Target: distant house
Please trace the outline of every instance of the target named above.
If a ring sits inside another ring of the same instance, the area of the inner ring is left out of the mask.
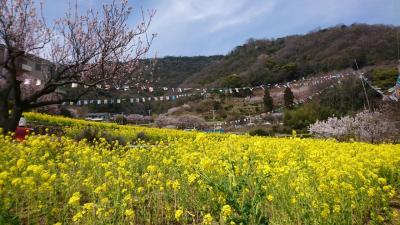
[[[31,55],[26,55],[21,57],[17,63],[19,68],[18,73],[18,79],[26,85],[32,85],[41,86],[45,83],[43,82],[48,79],[50,75],[49,70],[50,72],[50,67],[51,63],[48,61],[38,57]],[[0,45],[0,63],[4,63],[7,58],[7,51],[4,45]],[[7,72],[5,68],[0,67],[0,75],[6,75]]]
[[[45,86],[46,81],[50,80],[50,76],[52,76],[52,63],[49,61],[33,55],[29,54],[19,57],[17,63],[17,78],[22,84],[21,89],[23,94],[28,94],[32,93],[32,90],[39,90]],[[7,50],[5,46],[0,44],[0,64],[6,63],[7,58]],[[7,77],[7,70],[2,66],[0,66],[0,75]],[[57,96],[57,93],[65,93],[61,89],[57,89],[55,93],[49,94],[51,95],[47,96],[52,98]],[[0,85],[2,81],[0,78]]]

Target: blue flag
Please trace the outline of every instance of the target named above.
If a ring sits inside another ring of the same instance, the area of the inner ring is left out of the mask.
[[[400,87],[400,72],[396,83],[397,88],[398,87]]]

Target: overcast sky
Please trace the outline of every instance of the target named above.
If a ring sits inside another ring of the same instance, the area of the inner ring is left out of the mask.
[[[343,23],[349,25],[353,23],[383,24],[400,25],[400,0],[141,0],[128,0],[135,10],[130,22],[133,27],[138,21],[138,9],[153,9],[157,11],[151,26],[151,32],[158,35],[152,47],[151,54],[161,56],[171,55],[179,56],[226,54],[236,46],[242,44],[250,38],[275,38],[293,34],[304,34],[318,27],[323,28]],[[61,16],[63,11],[67,9],[68,0],[45,0],[45,15],[50,19]],[[95,8],[110,0],[79,0],[80,8]]]

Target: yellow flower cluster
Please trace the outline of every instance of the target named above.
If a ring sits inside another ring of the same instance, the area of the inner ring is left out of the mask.
[[[85,141],[77,142],[68,137],[44,136],[29,136],[26,141],[20,143],[7,136],[0,136],[0,218],[15,218],[16,223],[47,224],[247,224],[364,224],[367,216],[378,224],[391,218],[393,213],[390,209],[389,202],[396,194],[400,178],[400,145],[385,144],[377,145],[362,143],[339,143],[334,141],[290,138],[267,138],[177,131],[106,124],[95,124],[103,129],[127,135],[143,130],[154,140],[134,148],[119,145],[111,147],[104,139],[90,144]],[[28,119],[50,124],[65,124],[72,128],[85,126],[89,122],[37,114],[28,114]]]

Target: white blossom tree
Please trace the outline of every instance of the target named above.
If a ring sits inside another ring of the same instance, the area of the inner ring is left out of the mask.
[[[0,62],[0,125],[4,132],[14,131],[23,112],[39,107],[66,102],[76,101],[85,94],[96,89],[101,85],[125,85],[137,81],[134,72],[138,69],[139,63],[148,50],[155,35],[148,35],[148,29],[155,11],[149,11],[148,15],[141,10],[142,19],[138,25],[131,27],[127,24],[132,12],[127,0],[118,1],[114,0],[109,4],[104,4],[100,10],[91,9],[84,12],[79,10],[76,2],[71,4],[64,16],[54,22],[51,26],[47,24],[42,14],[43,4],[40,5],[40,9],[36,9],[37,4],[32,0],[0,0],[0,47],[5,49],[5,57]],[[21,68],[21,63],[24,59],[35,57],[46,60],[46,67],[42,69],[43,78],[40,83],[33,86],[23,82],[25,75]],[[75,83],[85,88],[76,89],[67,95],[55,94],[57,90],[70,86]]]
[[[396,141],[396,135],[399,131],[394,122],[391,120],[381,112],[377,111],[373,112],[367,111],[363,111],[356,114],[355,117],[345,116],[341,118],[333,117],[329,118],[325,121],[319,121],[309,126],[309,131],[317,137],[328,138],[334,138],[343,141],[348,140],[352,138],[359,141],[365,141],[373,143],[385,141]]]

